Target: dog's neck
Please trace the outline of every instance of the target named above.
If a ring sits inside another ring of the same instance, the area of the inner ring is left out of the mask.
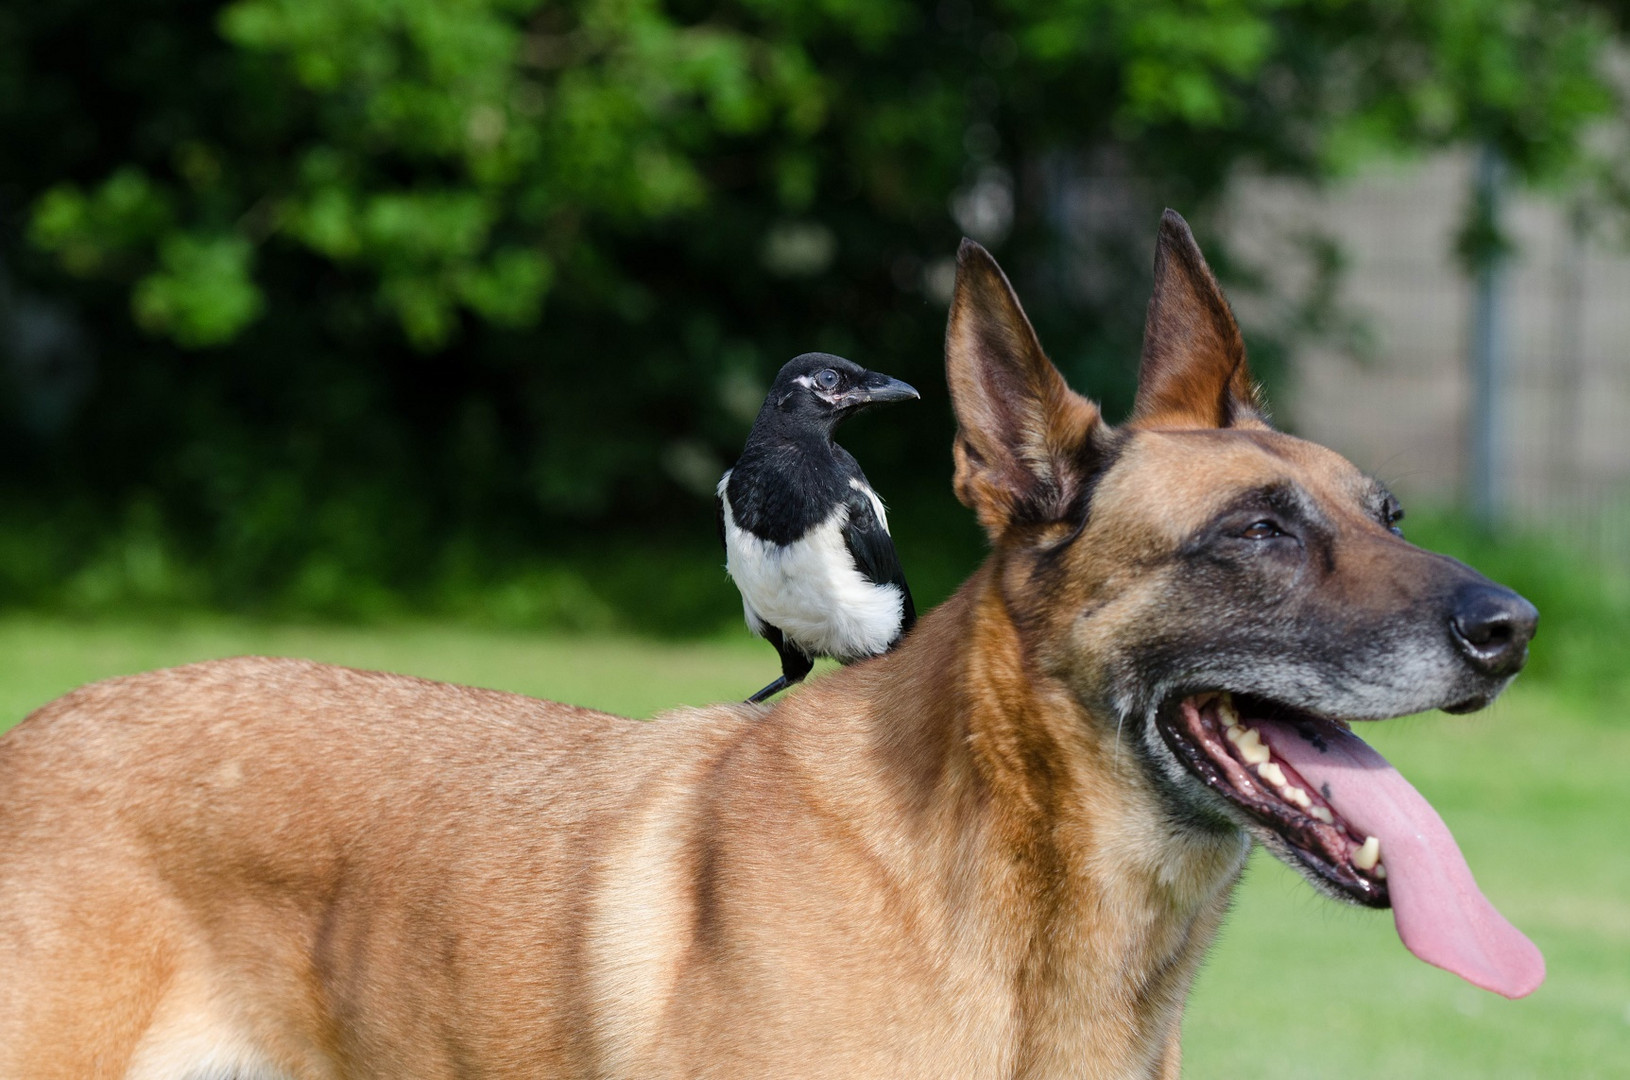
[[[1063,1075],[1083,1060],[1124,1062],[1126,1075],[1175,1075],[1178,1023],[1193,975],[1220,922],[1249,845],[1242,833],[1226,832],[1207,843],[1172,825],[1136,754],[1115,751],[1116,725],[1089,714],[1061,683],[1027,663],[1020,632],[1000,595],[997,570],[989,564],[944,605],[925,616],[902,646],[877,661],[833,675],[809,721],[846,727],[849,717],[863,717],[867,800],[870,819],[902,822],[900,835],[878,840],[880,860],[901,876],[904,895],[943,898],[945,911],[923,913],[926,924],[944,926],[943,948],[978,948],[1009,990],[1013,1076]]]

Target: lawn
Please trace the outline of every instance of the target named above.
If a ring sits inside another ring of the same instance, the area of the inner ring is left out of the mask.
[[[1396,940],[1388,914],[1356,910],[1325,901],[1271,858],[1256,857],[1220,941],[1200,977],[1185,1024],[1186,1076],[1198,1078],[1321,1078],[1622,1077],[1630,1074],[1630,788],[1630,727],[1563,703],[1543,688],[1519,686],[1492,709],[1473,717],[1424,716],[1365,730],[1367,735],[1429,796],[1453,828],[1486,893],[1547,954],[1547,984],[1523,1002],[1507,1002],[1411,958]],[[92,679],[208,657],[248,653],[302,656],[525,692],[646,717],[666,706],[744,696],[774,675],[777,666],[769,648],[746,640],[677,644],[487,633],[432,625],[386,629],[309,629],[228,622],[112,625],[0,618],[0,729],[64,690]]]

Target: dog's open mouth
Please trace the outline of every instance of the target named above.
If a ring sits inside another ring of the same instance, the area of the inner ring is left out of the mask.
[[[1202,693],[1175,700],[1158,714],[1155,725],[1177,760],[1202,783],[1279,840],[1306,873],[1360,904],[1392,908],[1400,939],[1416,956],[1486,989],[1514,998],[1528,994],[1544,980],[1544,962],[1537,948],[1498,913],[1480,891],[1447,826],[1423,796],[1343,722],[1242,695]]]
[[[1390,905],[1379,839],[1361,831],[1332,808],[1330,784],[1314,785],[1281,755],[1276,758],[1266,732],[1268,720],[1291,727],[1304,742],[1328,744],[1319,726],[1333,723],[1241,696],[1237,702],[1227,693],[1205,693],[1181,700],[1177,715],[1159,726],[1167,743],[1183,764],[1210,788],[1278,835],[1307,869],[1352,901],[1381,909]]]

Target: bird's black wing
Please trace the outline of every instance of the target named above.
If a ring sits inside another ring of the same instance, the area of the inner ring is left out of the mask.
[[[715,499],[716,523],[717,533],[721,547],[727,547],[727,543],[724,503],[724,495],[716,492]]]
[[[847,520],[843,530],[844,541],[862,575],[875,584],[892,584],[898,586],[902,595],[903,607],[900,631],[902,635],[913,626],[916,616],[914,603],[891,537],[877,514],[870,495],[866,491],[850,486],[847,498]]]

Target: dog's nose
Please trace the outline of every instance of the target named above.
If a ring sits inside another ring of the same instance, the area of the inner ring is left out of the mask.
[[[1527,660],[1527,646],[1535,631],[1538,619],[1538,610],[1519,594],[1495,585],[1479,583],[1463,587],[1454,596],[1451,626],[1457,645],[1472,664],[1482,672],[1492,676],[1515,675]]]

